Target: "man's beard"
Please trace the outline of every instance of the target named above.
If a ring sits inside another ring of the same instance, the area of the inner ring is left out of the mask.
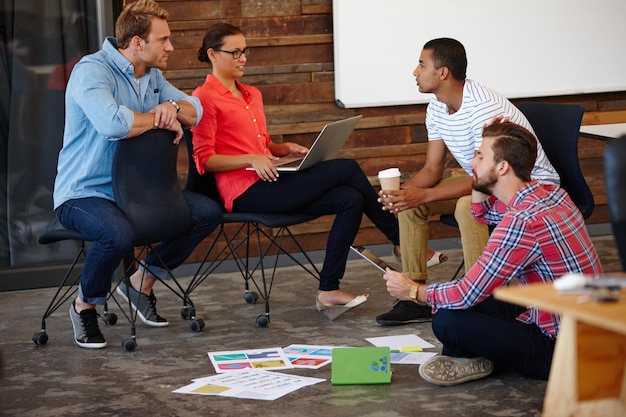
[[[477,176],[475,170],[474,173],[472,187],[474,190],[490,196],[493,194],[493,190],[494,186],[497,182],[498,179],[494,169],[484,176],[480,178]]]

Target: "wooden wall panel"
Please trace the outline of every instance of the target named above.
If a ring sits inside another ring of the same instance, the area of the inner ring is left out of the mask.
[[[332,0],[161,0],[160,4],[171,13],[170,24],[175,51],[171,56],[166,74],[169,80],[187,93],[202,83],[209,70],[208,65],[198,62],[196,57],[204,32],[213,23],[224,21],[240,26],[246,35],[248,45],[253,48],[247,64],[246,75],[242,81],[256,86],[263,92],[270,134],[275,141],[292,141],[309,145],[325,123],[357,114],[364,116],[340,155],[358,161],[376,188],[376,171],[391,166],[399,166],[407,179],[423,165],[425,155],[426,131],[424,125],[425,105],[415,105],[349,109],[340,108],[334,102]],[[586,111],[582,124],[626,122],[626,92],[536,98],[540,101],[584,104]],[[579,149],[581,167],[596,199],[596,208],[588,223],[604,223],[608,221],[602,159],[605,142],[581,137]],[[301,237],[307,249],[323,249],[332,217],[328,216],[313,222],[292,228]],[[364,218],[356,244],[386,243],[384,237]],[[431,223],[431,238],[457,236],[458,230],[441,224],[434,218]],[[181,183],[184,183],[187,168],[186,155],[183,150],[179,159]],[[189,260],[196,261],[206,248],[202,245]],[[449,167],[458,167],[450,156]],[[373,79],[370,88],[377,88]],[[488,85],[489,80],[479,80]],[[416,60],[420,51],[415,50]],[[513,102],[534,100],[524,99]]]

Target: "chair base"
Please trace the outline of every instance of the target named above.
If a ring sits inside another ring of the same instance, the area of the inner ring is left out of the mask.
[[[85,260],[87,252],[86,245],[88,241],[79,233],[72,230],[60,229],[44,233],[39,239],[39,244],[51,244],[63,241],[71,240],[79,242],[80,246],[66,273],[60,283],[55,293],[42,316],[40,331],[33,334],[31,339],[36,345],[41,346],[46,345],[49,340],[49,336],[46,328],[46,320],[62,306],[67,302],[75,298],[80,278],[80,274],[77,270],[77,265]],[[117,305],[129,322],[131,326],[131,335],[122,341],[122,347],[127,351],[131,351],[135,349],[137,345],[136,338],[135,321],[136,315],[133,315],[131,308],[128,314],[113,295],[117,285],[109,292],[108,300],[104,305],[101,317],[104,323],[109,326],[116,325],[118,321],[118,314],[109,311],[108,304],[111,299]]]
[[[225,219],[192,280],[184,293],[183,299],[188,300],[191,292],[201,284],[228,256],[233,258],[244,280],[244,301],[249,304],[255,304],[260,297],[264,302],[264,314],[259,315],[255,322],[258,327],[268,327],[270,322],[270,306],[269,301],[280,256],[285,255],[315,279],[319,280],[319,270],[292,233],[287,226],[278,226],[276,233],[269,235],[262,226],[270,227],[256,222],[250,222],[248,217],[243,220],[236,218],[229,219],[228,214]],[[292,254],[283,249],[283,243],[285,239],[290,240],[306,260],[302,261]],[[215,261],[208,261],[210,254],[217,247],[216,243],[221,238],[225,239],[227,245],[214,257]],[[241,223],[233,233],[229,234],[223,226],[229,223]],[[256,240],[257,257],[252,255],[252,245],[251,240]],[[273,261],[268,266],[267,261],[272,254],[272,250],[276,252]]]

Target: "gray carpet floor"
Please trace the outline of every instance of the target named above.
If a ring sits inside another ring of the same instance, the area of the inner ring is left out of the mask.
[[[279,268],[270,294],[271,320],[267,329],[256,326],[256,317],[263,312],[263,303],[248,304],[243,301],[243,279],[238,272],[214,274],[192,293],[198,315],[206,321],[203,332],[191,332],[188,321],[181,320],[181,301],[159,283],[155,288],[160,313],[170,320],[168,328],[149,328],[139,322],[137,326],[137,348],[130,353],[121,348],[121,341],[129,335],[129,326],[115,305],[111,310],[121,315],[116,326],[101,326],[108,343],[107,348],[99,350],[81,349],[74,344],[67,303],[47,320],[49,340],[45,346],[35,346],[30,337],[40,329],[41,315],[55,290],[43,289],[0,293],[0,351],[2,363],[0,370],[0,416],[243,416],[356,416],[379,417],[410,416],[470,416],[533,417],[541,414],[546,382],[527,379],[514,373],[497,370],[489,378],[448,388],[433,386],[419,378],[417,365],[394,365],[392,383],[386,385],[331,386],[329,365],[317,370],[288,370],[284,373],[324,378],[324,382],[304,388],[273,401],[263,401],[209,396],[174,394],[172,390],[185,386],[191,379],[216,374],[206,354],[211,351],[280,347],[295,344],[369,346],[365,338],[390,335],[415,334],[437,346],[432,351],[439,352],[441,348],[428,323],[386,328],[376,324],[375,316],[389,310],[393,301],[386,292],[380,273],[363,260],[351,258],[341,287],[356,293],[371,293],[370,301],[332,321],[315,309],[316,281],[296,267],[288,266]],[[597,236],[594,241],[606,272],[620,271],[620,267],[612,236]],[[447,249],[448,261],[431,269],[430,280],[447,280],[462,259],[460,249]],[[393,265],[391,256],[382,258]]]

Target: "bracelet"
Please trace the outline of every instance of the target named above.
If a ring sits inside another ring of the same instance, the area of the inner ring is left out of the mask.
[[[409,296],[411,300],[416,301],[417,301],[418,293],[420,285],[418,282],[411,287]]]

